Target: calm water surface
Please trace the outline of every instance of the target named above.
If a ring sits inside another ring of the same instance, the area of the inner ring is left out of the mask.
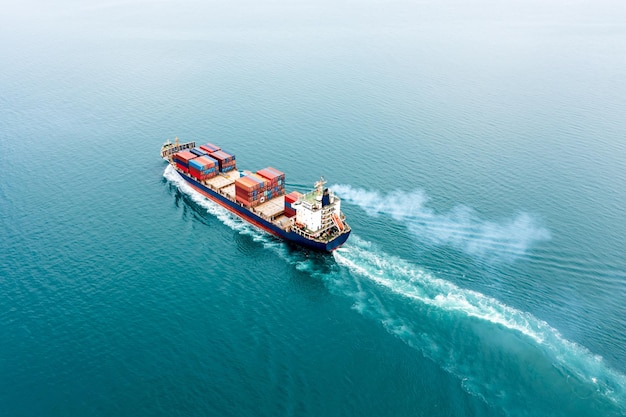
[[[238,2],[228,5],[189,1],[117,1],[92,6],[68,0],[53,4],[35,1],[6,7],[0,18],[0,370],[0,414],[10,416],[139,415],[325,416],[626,416],[626,263],[624,256],[626,189],[626,9],[618,2],[456,1],[432,2]],[[217,143],[236,153],[239,167],[255,170],[272,164],[286,173],[289,188],[304,190],[323,174],[340,196],[354,233],[347,244],[330,256],[293,248],[232,217],[185,186],[157,155],[162,141],[175,138]]]

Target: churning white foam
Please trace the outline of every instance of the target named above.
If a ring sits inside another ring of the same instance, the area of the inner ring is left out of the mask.
[[[392,293],[442,312],[478,319],[524,335],[549,354],[555,364],[580,380],[593,385],[596,390],[622,407],[626,394],[626,377],[610,368],[601,357],[592,353],[585,348],[562,337],[560,333],[546,322],[535,317],[529,313],[515,309],[495,299],[475,291],[461,288],[450,282],[436,277],[430,273],[400,258],[389,255],[374,248],[370,242],[364,241],[356,236],[352,236],[350,241],[340,250],[333,253],[335,260],[350,270],[353,275],[362,277],[383,287]],[[437,361],[438,349],[437,343],[426,333],[415,334],[411,331],[410,318],[397,313],[391,314],[373,294],[373,289],[365,290],[356,277],[358,291],[350,294],[355,300],[355,308],[362,312],[367,301],[385,328],[413,347]],[[439,364],[457,375],[458,371],[450,370],[456,365],[448,363]],[[458,377],[465,378],[469,375],[459,374]]]
[[[558,335],[557,331],[553,329],[545,322],[534,318],[530,315],[512,308],[494,299],[475,291],[461,288],[452,283],[434,276],[418,268],[399,258],[382,253],[368,250],[357,236],[352,236],[352,245],[346,246],[343,251],[333,253],[338,263],[346,266],[356,273],[384,286],[395,293],[422,303],[437,307],[443,310],[461,312],[466,315],[495,323],[520,332],[532,338],[538,343],[543,343],[548,334]]]
[[[433,245],[448,245],[458,248],[471,255],[486,256],[500,255],[507,256],[519,256],[524,254],[533,243],[550,239],[550,233],[546,228],[539,226],[534,218],[526,213],[518,213],[514,218],[500,222],[495,222],[482,219],[469,207],[462,205],[457,206],[447,213],[437,213],[426,205],[430,198],[422,191],[416,190],[411,192],[395,191],[386,194],[345,185],[333,185],[333,190],[344,200],[359,206],[370,216],[386,215],[404,224],[413,235]]]

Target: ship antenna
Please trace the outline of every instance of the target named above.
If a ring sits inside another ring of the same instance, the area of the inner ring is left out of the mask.
[[[315,186],[319,195],[322,195],[323,193],[323,187],[326,183],[323,176],[322,176],[320,180],[315,183]]]
[[[175,137],[175,145],[178,146],[179,145],[179,141],[178,137]]]

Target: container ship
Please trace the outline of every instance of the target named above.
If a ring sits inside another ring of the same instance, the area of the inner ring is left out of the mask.
[[[244,220],[265,231],[286,241],[317,251],[330,252],[341,246],[349,237],[351,230],[341,210],[341,199],[326,187],[323,177],[316,184],[312,191],[305,193],[294,191],[285,193],[285,174],[272,167],[261,168],[255,172],[237,169],[236,159],[234,154],[210,143],[197,146],[195,142],[179,143],[177,137],[174,143],[167,141],[161,149],[161,157],[168,162],[189,185],[210,200],[220,205]]]

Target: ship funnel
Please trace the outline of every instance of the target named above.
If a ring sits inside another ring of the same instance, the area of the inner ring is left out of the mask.
[[[330,200],[329,189],[327,188],[325,188],[323,192],[322,199],[322,207],[330,205]]]

